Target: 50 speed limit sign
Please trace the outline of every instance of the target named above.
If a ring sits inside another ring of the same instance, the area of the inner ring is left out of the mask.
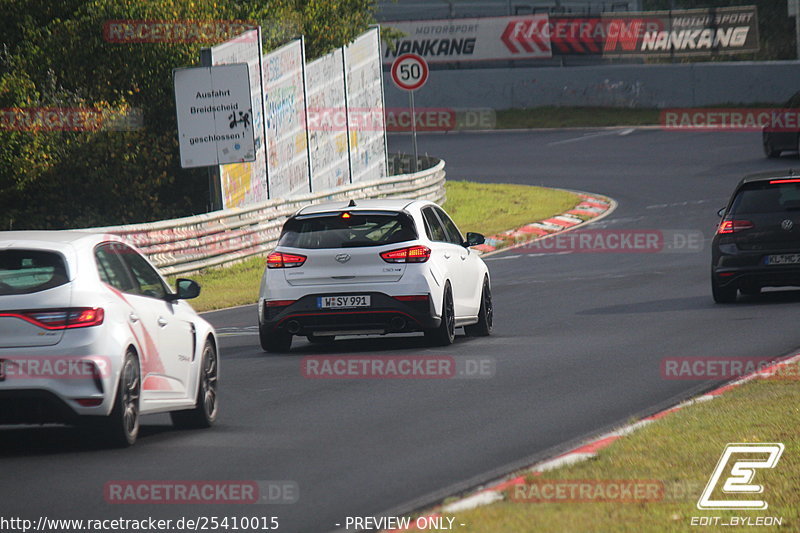
[[[411,91],[417,90],[425,84],[428,78],[429,70],[427,63],[424,58],[416,54],[407,53],[397,57],[393,63],[391,69],[391,75],[394,82],[400,89]]]

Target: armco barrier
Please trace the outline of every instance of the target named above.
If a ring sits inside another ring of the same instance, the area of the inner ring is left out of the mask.
[[[285,219],[305,205],[327,201],[374,198],[404,197],[429,200],[439,203],[445,199],[445,161],[425,156],[418,159],[418,167],[424,169],[412,174],[394,175],[375,181],[352,184],[336,190],[284,199],[276,199],[245,208],[239,208],[177,219],[131,225],[97,228],[91,229],[121,236],[137,247],[166,275],[193,273],[205,268],[226,265],[240,261],[245,258],[267,252],[274,247]],[[390,170],[406,171],[411,159],[405,155],[391,155]]]

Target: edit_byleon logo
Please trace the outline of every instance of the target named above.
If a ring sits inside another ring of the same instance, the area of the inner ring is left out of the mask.
[[[697,503],[697,508],[703,510],[763,510],[768,508],[768,504],[765,500],[757,499],[745,499],[745,497],[763,493],[764,489],[763,485],[752,483],[758,469],[770,469],[775,468],[784,450],[784,443],[728,443],[716,466],[710,479]],[[720,491],[726,495],[731,495],[730,499],[720,500],[711,499],[714,492],[725,474],[726,477]]]

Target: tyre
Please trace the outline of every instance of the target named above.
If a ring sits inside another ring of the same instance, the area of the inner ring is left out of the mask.
[[[218,412],[218,395],[217,391],[218,377],[218,361],[217,352],[211,340],[207,340],[203,350],[201,366],[195,405],[193,409],[169,412],[174,427],[181,429],[197,429],[211,427],[216,420]]]
[[[292,335],[284,332],[274,331],[259,323],[259,337],[261,346],[264,351],[271,353],[280,353],[289,351],[292,343]]]
[[[113,447],[127,447],[134,444],[138,436],[140,425],[139,403],[141,394],[141,375],[139,363],[134,351],[129,349],[125,356],[119,380],[114,406],[110,415],[98,421],[100,426],[100,432],[105,443]]]
[[[476,324],[465,326],[465,333],[469,336],[487,336],[491,335],[493,323],[493,309],[491,291],[490,285],[488,279],[484,279],[479,314],[479,319]]]
[[[716,303],[735,303],[737,296],[737,287],[720,287],[712,273],[712,292],[713,298]]]
[[[763,147],[764,153],[767,158],[777,158],[781,155],[781,151],[774,148],[772,144],[769,140],[767,135],[763,135]]]
[[[306,338],[310,343],[323,345],[326,344],[330,344],[334,342],[336,337],[334,336],[316,336],[308,335]]]
[[[447,346],[453,344],[455,337],[455,315],[454,306],[451,288],[448,282],[445,288],[443,301],[441,325],[437,328],[428,330],[424,332],[431,345],[438,346]]]

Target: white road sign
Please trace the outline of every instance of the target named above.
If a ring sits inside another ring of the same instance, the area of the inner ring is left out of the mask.
[[[255,157],[255,149],[249,75],[247,63],[209,67],[175,69],[173,73],[180,148],[181,166],[185,168],[220,165],[253,161]]]
[[[398,87],[404,90],[411,91],[419,89],[426,83],[429,73],[429,69],[427,63],[424,58],[416,54],[407,53],[397,57],[393,63],[391,69],[391,75],[394,82]]]

